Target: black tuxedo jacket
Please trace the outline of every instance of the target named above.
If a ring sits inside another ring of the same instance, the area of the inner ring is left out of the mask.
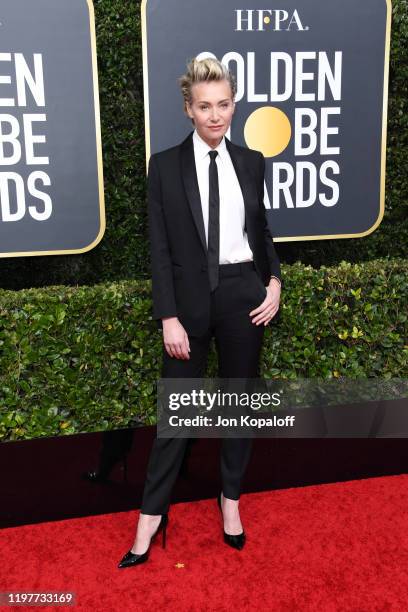
[[[161,318],[177,316],[188,335],[200,335],[208,329],[210,314],[210,290],[207,266],[207,250],[203,217],[194,156],[192,131],[181,144],[152,155],[149,160],[147,191],[153,303],[153,319],[159,319],[158,326],[162,327]],[[247,237],[253,256],[255,267],[265,286],[269,284],[271,274],[281,278],[280,265],[268,226],[263,199],[265,161],[262,153],[234,144],[225,137],[227,147],[243,194]]]

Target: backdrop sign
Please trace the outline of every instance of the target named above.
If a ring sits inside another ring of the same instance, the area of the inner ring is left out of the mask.
[[[227,65],[238,79],[237,103],[229,136],[233,142],[261,151],[266,158],[265,201],[273,235],[280,241],[353,237],[369,234],[380,224],[384,210],[387,97],[391,7],[390,0],[299,0],[270,5],[263,0],[237,4],[235,0],[143,0],[142,9],[147,160],[151,153],[173,146],[182,140],[193,127],[183,111],[181,94],[177,81],[191,57],[215,56]]]
[[[1,0],[0,5],[0,256],[40,255],[84,252],[94,247],[103,237],[105,221],[94,20],[93,6],[90,0]]]

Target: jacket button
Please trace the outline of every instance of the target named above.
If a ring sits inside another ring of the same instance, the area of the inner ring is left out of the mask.
[[[202,271],[207,271],[207,266],[205,265],[204,264],[201,268]]]

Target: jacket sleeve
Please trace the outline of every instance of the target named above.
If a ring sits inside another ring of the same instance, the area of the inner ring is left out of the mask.
[[[259,184],[258,189],[260,206],[264,229],[264,234],[267,254],[270,266],[271,276],[277,277],[282,284],[280,263],[274,244],[273,238],[269,228],[264,201],[264,192],[265,170],[265,158],[261,152],[259,155]]]
[[[147,197],[149,233],[151,264],[153,309],[153,319],[160,319],[166,317],[177,316],[177,312],[173,280],[172,265],[164,216],[160,175],[154,153],[150,158],[149,162],[147,184]]]

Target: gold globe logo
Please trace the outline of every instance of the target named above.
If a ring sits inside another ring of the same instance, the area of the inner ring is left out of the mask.
[[[275,107],[269,106],[265,106],[257,109],[247,118],[244,129],[244,135],[245,141],[248,147],[262,152],[266,158],[277,156],[288,146],[291,136],[291,124],[286,114],[281,110]]]

